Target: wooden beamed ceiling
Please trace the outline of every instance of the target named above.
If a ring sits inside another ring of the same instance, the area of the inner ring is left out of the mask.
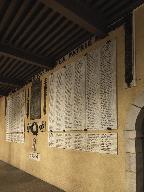
[[[0,42],[0,55],[5,55],[7,58],[7,56],[24,62],[29,63],[29,65],[31,65],[46,69],[50,69],[50,66],[48,66],[48,63],[52,64],[52,59],[51,61],[45,58],[35,55],[32,54],[28,52],[12,47],[8,45],[2,44]]]
[[[6,87],[9,86],[7,87],[18,88],[20,87],[24,84],[21,82],[19,82],[12,79],[8,80],[9,79],[5,79],[1,77],[0,78],[0,84]]]
[[[73,0],[70,1],[66,0],[42,0],[45,4],[63,15],[67,18],[72,21],[78,25],[91,33],[93,33],[99,35],[104,35],[106,32],[106,27],[105,22],[106,24],[106,18],[100,13],[98,9],[95,9],[95,11],[92,11],[91,8],[87,7],[86,4],[83,3],[79,4],[77,0],[77,2]]]
[[[135,1],[129,0],[125,0],[121,1],[117,0],[113,0],[109,1],[105,0],[52,0],[0,0],[0,95],[5,95],[14,89],[23,86],[26,82],[30,81],[33,76],[45,69],[47,70],[52,69],[55,65],[57,60],[75,48],[94,34],[97,38],[101,38],[108,34],[108,32],[123,23],[128,12],[129,12],[144,2],[144,0],[139,0]]]

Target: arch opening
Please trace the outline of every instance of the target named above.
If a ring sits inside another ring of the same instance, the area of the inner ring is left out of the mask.
[[[144,107],[142,107],[137,117],[135,125],[136,135],[135,143],[136,159],[136,192],[143,192],[144,190]]]

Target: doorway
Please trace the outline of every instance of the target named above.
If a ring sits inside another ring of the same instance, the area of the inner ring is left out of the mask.
[[[136,146],[136,192],[143,192],[144,190],[144,107],[142,107],[137,117],[135,125],[136,133],[135,148]]]

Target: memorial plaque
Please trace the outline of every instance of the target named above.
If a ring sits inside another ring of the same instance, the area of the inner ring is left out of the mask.
[[[49,146],[50,147],[66,149],[75,150],[79,150],[84,151],[101,153],[110,154],[117,154],[117,133],[89,133],[81,132],[73,133],[75,132],[61,133],[52,133],[52,132],[48,134],[49,136],[48,142]]]
[[[55,147],[58,148],[64,148],[65,146],[65,140],[64,133],[55,133]]]
[[[73,133],[74,141],[74,149],[77,150],[85,150],[85,144],[86,146],[85,139],[85,133],[80,132],[78,133]]]
[[[81,58],[83,59],[78,60],[75,64],[74,82],[74,129],[77,130],[84,130],[85,128],[85,66],[86,62],[85,58]]]
[[[97,152],[99,151],[99,134],[91,133],[87,133],[86,136],[86,148],[85,149],[86,151]]]
[[[49,107],[48,122],[49,122],[48,126],[48,130],[51,131],[61,131],[65,129],[65,123],[64,125],[65,118],[64,114],[65,104],[65,99],[64,94],[65,90],[64,81],[64,69],[62,69],[50,75],[48,84],[49,88]]]
[[[112,129],[116,129],[117,127],[117,122],[116,103],[116,48],[115,41],[108,41],[101,47],[100,52],[100,91],[101,111],[101,129],[105,129],[109,128]]]
[[[85,64],[86,60],[82,59],[77,62],[69,65],[65,67],[50,75],[49,80],[49,107],[48,122],[49,122],[48,126],[48,130],[53,131],[74,130],[83,130],[85,127]]]
[[[64,137],[65,135],[65,144],[64,148],[67,149],[74,149],[75,148],[74,145],[74,140],[75,138],[73,134],[74,133],[69,132],[65,133]]]
[[[100,107],[100,80],[99,76],[100,66],[99,67],[100,58],[99,49],[94,51],[93,51],[87,55],[86,74],[86,129],[92,129],[96,130],[100,129],[101,125],[100,124],[100,112],[101,114]]]
[[[86,75],[86,129],[100,130],[100,129],[104,130],[109,129],[116,129],[117,127],[117,120],[116,99],[116,48],[115,41],[107,41],[104,45],[94,51],[90,52],[87,56]]]
[[[6,141],[13,142],[23,143],[24,141],[24,127],[25,109],[25,97],[24,90],[21,90],[12,94],[7,97],[6,117]]]
[[[41,117],[41,87],[42,81],[41,83],[40,79],[36,79],[38,80],[34,80],[32,84],[31,92],[31,96],[30,109],[30,118],[31,120],[40,119]]]
[[[51,130],[54,131],[55,125],[55,105],[56,101],[55,103],[56,97],[55,78],[55,76],[53,72],[49,77],[48,86],[48,96],[49,96],[48,100],[49,98],[48,103],[48,109],[49,107],[48,112],[48,130],[51,131]]]
[[[56,132],[52,133],[54,132],[49,132],[48,135],[48,145],[49,147],[64,148],[65,146],[65,138],[64,133],[58,133]]]
[[[99,142],[100,146],[99,149],[99,153],[115,154],[117,154],[117,133],[107,133],[103,134],[100,134],[99,137]]]
[[[55,143],[55,133],[51,132],[49,132],[48,135],[48,146],[51,147],[55,147],[56,146]]]
[[[64,91],[65,93],[64,76],[64,70],[62,67],[62,69],[56,72],[55,75],[55,87],[56,91],[55,96],[56,97],[55,100],[55,120],[54,118],[55,122],[55,128],[53,130],[57,131],[64,130],[65,128],[65,123],[64,125],[65,117],[65,110],[64,112],[65,106],[65,98]]]
[[[70,130],[74,129],[74,80],[75,66],[73,62],[72,64],[66,65],[65,68],[65,74],[64,72],[65,78],[65,94],[64,92],[65,100],[65,111],[63,115],[65,116],[65,128],[66,130]]]
[[[117,133],[94,133],[91,131],[102,130],[109,130],[117,128],[117,120],[116,97],[116,45],[115,41],[108,41],[95,50],[89,52],[86,56],[79,59],[73,63],[69,64],[64,67],[53,73],[49,77],[49,109],[48,120],[49,140],[49,146],[52,147],[67,149],[87,151],[112,154],[117,154]]]
[[[117,154],[117,133],[104,133],[100,134],[96,133],[87,133],[86,136],[86,142],[87,144],[86,151],[96,152],[100,153],[113,154]]]

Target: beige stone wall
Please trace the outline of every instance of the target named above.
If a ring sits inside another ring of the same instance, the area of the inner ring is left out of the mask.
[[[139,94],[144,90],[144,42],[144,27],[143,23],[144,13],[144,6],[136,10],[136,68],[137,86],[130,89],[125,88],[124,77],[124,31],[122,27],[111,33],[109,38],[116,38],[117,44],[117,92],[118,124],[118,145],[118,155],[110,155],[86,152],[83,152],[59,149],[55,149],[48,148],[48,137],[47,133],[40,133],[38,136],[37,150],[41,155],[41,162],[32,161],[28,159],[28,153],[31,152],[32,140],[32,136],[26,132],[24,144],[11,143],[5,142],[5,133],[4,110],[4,98],[0,98],[0,159],[13,165],[60,188],[68,192],[126,192],[126,161],[124,129],[126,125],[127,115],[131,105]],[[98,42],[87,50],[92,49],[96,46],[99,46],[105,39]],[[86,53],[85,51],[68,61],[68,63]],[[42,116],[42,118],[47,120],[47,116]],[[58,66],[56,69],[62,66]]]

